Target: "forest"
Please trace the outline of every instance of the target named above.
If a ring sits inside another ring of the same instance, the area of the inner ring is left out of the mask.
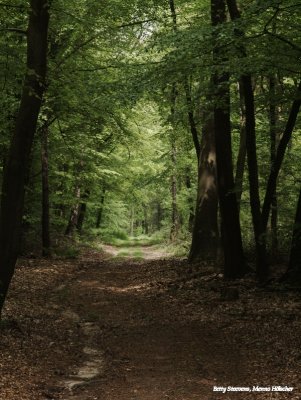
[[[301,367],[300,339],[301,239],[301,124],[299,114],[301,103],[301,3],[296,0],[111,0],[8,0],[0,3],[0,86],[2,90],[0,124],[0,335],[1,369],[0,399],[76,399],[220,399],[268,399],[275,386],[278,398],[299,399],[297,377]],[[246,367],[246,348],[252,353],[252,362]],[[271,358],[277,359],[275,370],[266,367]],[[286,394],[284,387],[294,387],[293,394]],[[17,378],[12,363],[23,373]],[[233,349],[241,349],[241,355],[234,358]],[[135,358],[141,350],[145,363]],[[203,352],[204,360],[199,363],[198,352]],[[80,360],[86,357],[85,366],[78,367]],[[77,354],[84,341],[83,356]],[[130,376],[135,367],[142,372]],[[135,347],[135,357],[128,349]],[[251,394],[242,393],[245,386]]]

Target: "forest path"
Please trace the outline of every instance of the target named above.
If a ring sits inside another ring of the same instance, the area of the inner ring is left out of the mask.
[[[136,244],[135,246],[119,247],[107,244],[101,244],[101,249],[109,255],[115,257],[134,258],[138,258],[146,260],[159,260],[159,259],[171,257],[171,254],[169,253],[161,247],[159,247],[152,245],[146,245],[140,246]]]
[[[88,366],[92,372],[92,379],[77,382],[76,372],[64,382],[73,392],[63,400],[87,400],[91,399],[114,400],[135,400],[189,399],[208,400],[212,395],[213,386],[220,383],[238,384],[244,381],[244,367],[237,351],[229,339],[224,337],[222,330],[201,314],[189,313],[192,304],[182,299],[177,299],[174,290],[168,286],[179,278],[177,269],[181,267],[181,261],[171,260],[169,262],[157,260],[145,262],[129,259],[120,260],[112,258],[98,263],[83,257],[83,267],[89,269],[89,276],[84,272],[73,281],[69,297],[73,313],[79,316],[80,324],[91,330],[91,335],[87,337],[89,347],[95,354],[95,359],[86,356],[77,370],[83,371]],[[159,258],[160,253],[150,246],[145,248],[145,255]],[[106,246],[105,249],[114,255],[114,248]],[[103,363],[99,357],[103,355]],[[96,367],[101,364],[101,369]]]
[[[209,265],[187,266],[186,261],[174,258],[149,260],[113,257],[96,250],[85,249],[77,259],[24,259],[19,261],[7,304],[4,317],[9,321],[0,328],[0,399],[11,400],[190,400],[300,399],[301,343],[301,302],[296,293],[279,290],[266,291],[254,287],[254,281],[248,280],[226,283]],[[253,386],[289,385],[295,387],[294,393],[222,393],[213,391],[213,386]],[[228,285],[239,292],[239,296],[232,296]]]

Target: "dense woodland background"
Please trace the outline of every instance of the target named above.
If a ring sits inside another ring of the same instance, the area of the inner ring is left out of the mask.
[[[4,302],[17,257],[21,254],[59,255],[76,252],[76,240],[92,243],[97,240],[112,243],[143,235],[154,243],[171,243],[178,254],[189,255],[189,261],[207,260],[221,265],[226,278],[239,278],[255,264],[258,278],[266,282],[275,261],[285,262],[289,268],[286,277],[293,280],[301,274],[301,224],[300,173],[301,159],[300,122],[298,116],[301,100],[300,66],[301,48],[301,3],[295,0],[250,0],[241,2],[220,0],[203,1],[187,0],[152,1],[36,0],[27,1],[0,2],[0,86],[2,90],[0,124],[0,175],[2,190],[0,232],[0,267],[1,297]]]

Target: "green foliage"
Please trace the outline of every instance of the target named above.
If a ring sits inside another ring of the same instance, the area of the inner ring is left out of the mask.
[[[301,36],[299,27],[301,20],[299,3],[293,0],[275,1],[249,1],[241,5],[242,18],[234,22],[229,21],[221,27],[212,29],[210,21],[210,5],[208,1],[177,0],[177,29],[174,28],[167,2],[159,0],[148,2],[139,0],[102,2],[101,6],[94,0],[52,0],[51,5],[47,91],[40,116],[33,152],[25,203],[24,230],[27,238],[40,237],[41,199],[40,132],[42,126],[48,125],[50,206],[51,232],[53,238],[60,237],[65,231],[72,209],[84,202],[87,206],[82,233],[88,237],[96,237],[104,242],[122,246],[142,246],[168,240],[171,226],[172,201],[170,189],[172,175],[177,179],[177,206],[180,223],[180,242],[174,244],[177,254],[187,254],[190,238],[188,219],[195,202],[197,186],[197,163],[187,116],[187,101],[184,86],[187,79],[191,93],[191,106],[200,138],[204,119],[213,104],[211,76],[215,71],[231,73],[231,116],[232,120],[234,165],[238,154],[240,134],[240,104],[237,82],[242,73],[252,74],[256,104],[257,142],[259,161],[260,194],[263,199],[270,168],[269,104],[276,103],[278,112],[277,133],[279,137],[284,128],[300,74],[300,62]],[[3,34],[0,39],[0,86],[2,90],[0,125],[0,154],[2,171],[20,99],[26,53],[26,35],[27,7],[17,8],[0,5],[0,29]],[[287,247],[290,239],[300,181],[300,119],[282,169],[278,184],[278,229],[281,242]],[[245,246],[252,248],[253,242],[246,171],[241,204],[241,221]],[[212,63],[212,33],[217,38],[223,50],[220,62]],[[66,244],[66,249],[56,249],[56,253],[64,257],[76,256],[75,248]],[[272,75],[277,77],[276,93],[269,92],[269,79]],[[175,111],[171,114],[171,88],[176,84]],[[241,45],[246,48],[246,57],[241,57]],[[176,163],[172,159],[172,147],[176,149]],[[237,28],[245,33],[238,37]],[[101,219],[99,227],[96,222],[100,213]]]

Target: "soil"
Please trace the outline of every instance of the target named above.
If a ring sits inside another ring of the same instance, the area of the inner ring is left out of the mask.
[[[79,258],[74,260],[20,259],[6,305],[0,333],[0,400],[41,400],[45,399],[64,400],[138,400],[288,399],[301,399],[300,375],[301,369],[301,300],[298,292],[274,282],[265,287],[257,287],[252,276],[235,282],[225,282],[213,268],[205,264],[188,267],[185,260],[172,258],[160,259],[155,249],[148,249],[154,259],[122,259],[94,250],[85,249]],[[293,392],[252,391],[253,385],[270,389],[274,386],[293,387]],[[250,387],[251,392],[213,391],[214,387]]]

